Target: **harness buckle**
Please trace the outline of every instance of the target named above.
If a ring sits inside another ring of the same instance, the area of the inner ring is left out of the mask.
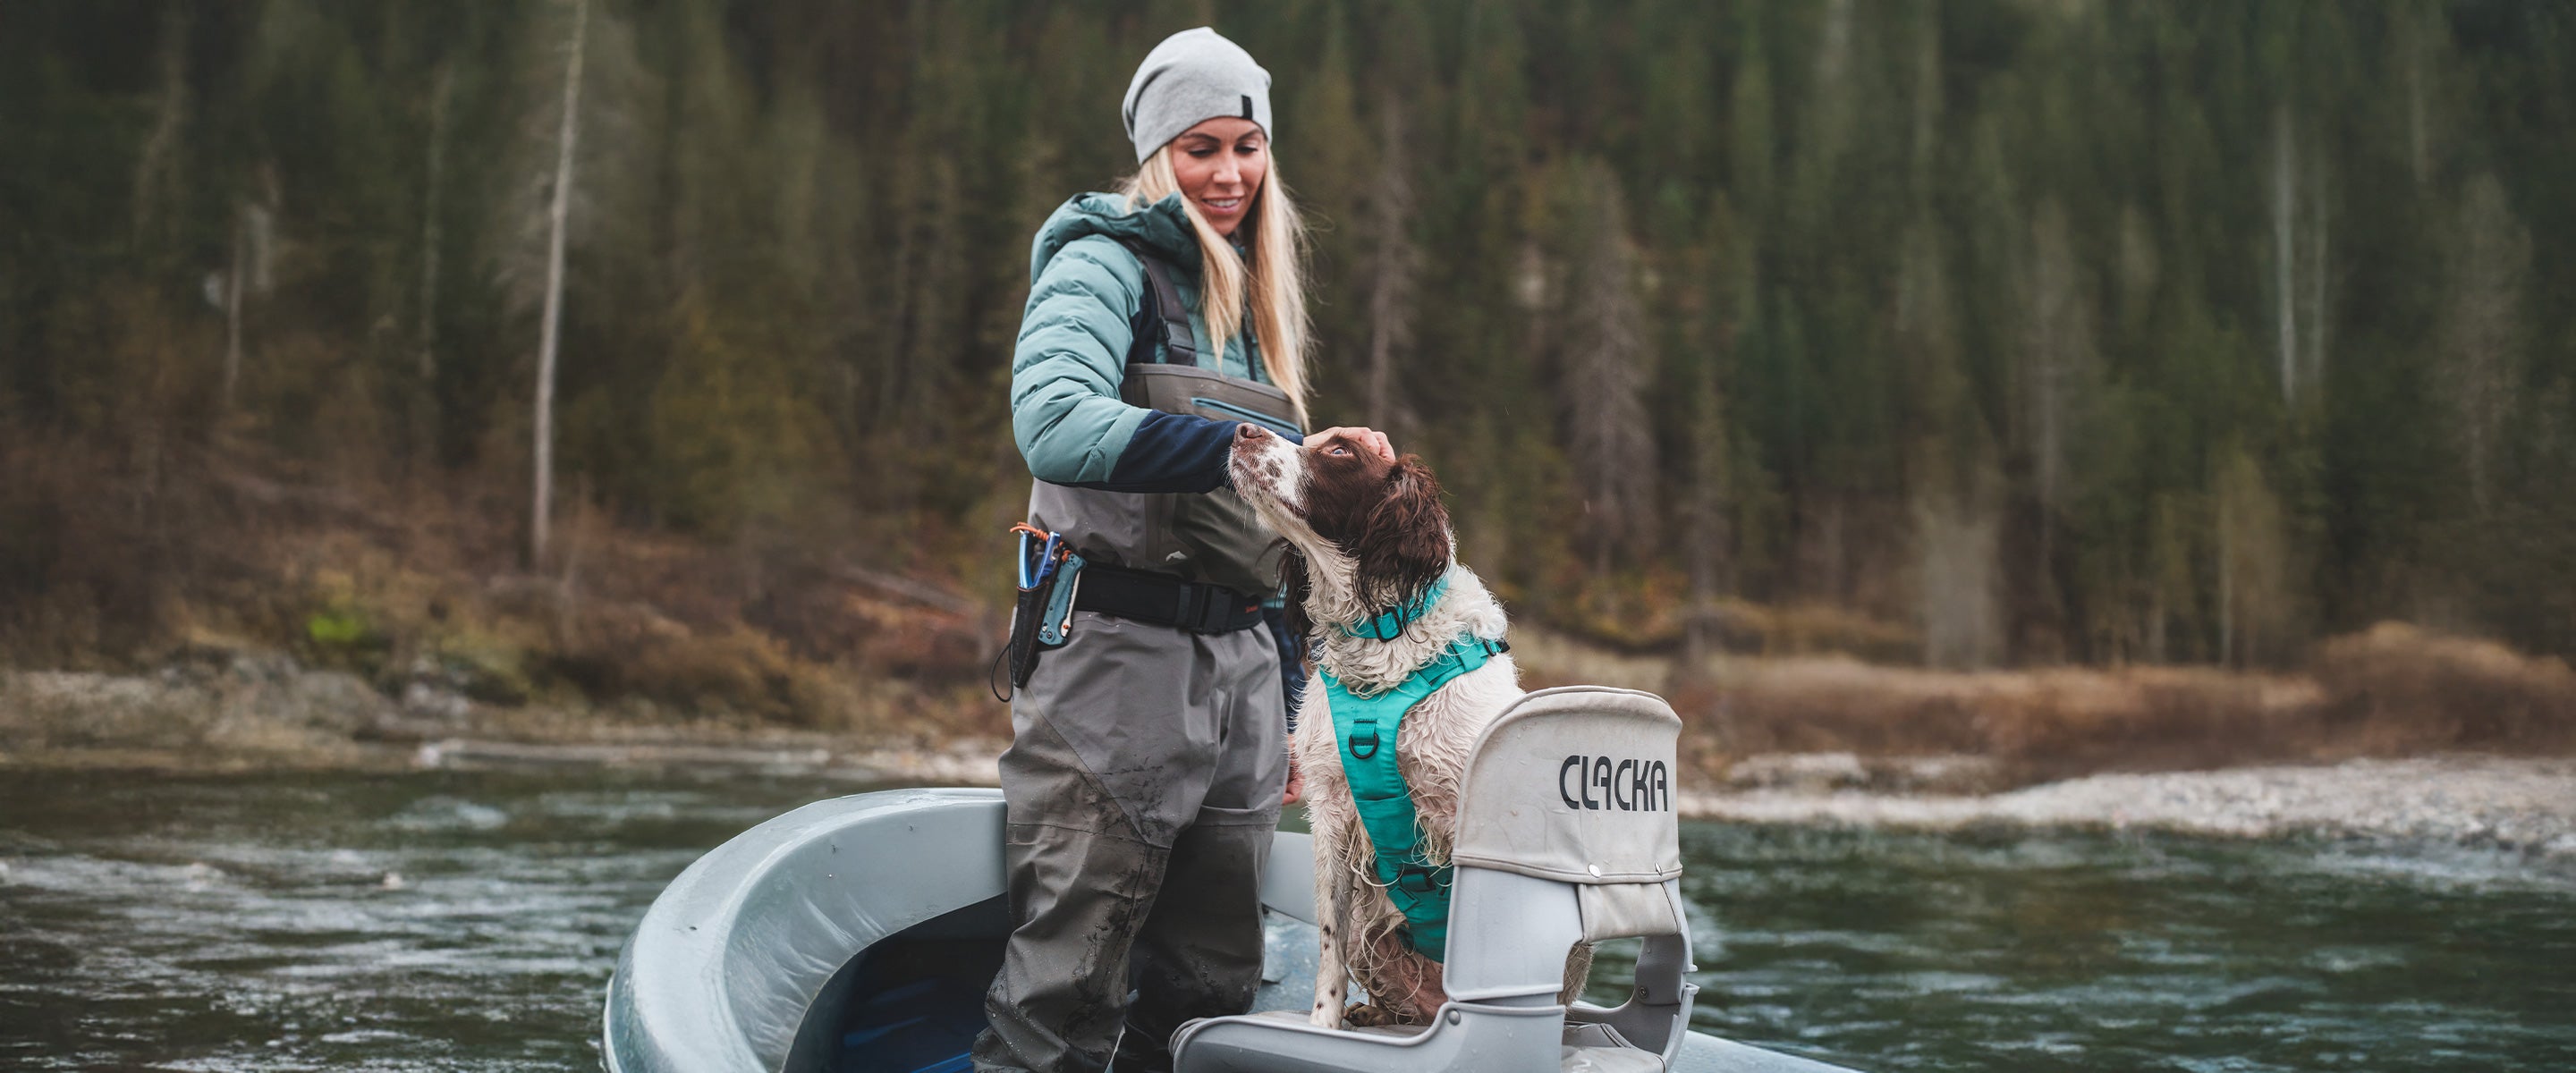
[[[1418,897],[1434,894],[1444,886],[1436,870],[1418,862],[1406,862],[1398,866],[1392,885],[1404,892]]]

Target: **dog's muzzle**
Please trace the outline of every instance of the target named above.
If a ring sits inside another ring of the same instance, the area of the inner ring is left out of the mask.
[[[1257,425],[1248,422],[1238,425],[1230,452],[1229,471],[1238,495],[1256,489],[1291,513],[1303,517],[1298,492],[1297,470],[1299,465],[1298,446],[1287,439]]]

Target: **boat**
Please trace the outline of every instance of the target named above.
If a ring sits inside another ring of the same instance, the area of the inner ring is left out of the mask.
[[[1688,931],[1679,914],[1677,829],[1668,783],[1679,722],[1653,694],[1575,686],[1532,693],[1490,727],[1471,755],[1456,844],[1457,886],[1447,956],[1450,1003],[1424,1028],[1331,1030],[1305,1024],[1317,954],[1311,844],[1303,832],[1278,832],[1260,886],[1267,919],[1264,982],[1250,1015],[1190,1022],[1173,1039],[1179,1073],[1433,1073],[1440,1070],[1666,1070],[1672,1073],[1850,1073],[1833,1066],[1689,1030]],[[606,993],[600,1046],[609,1073],[962,1073],[1011,924],[1004,896],[1003,798],[991,788],[928,788],[876,791],[809,804],[756,826],[700,857],[657,897],[624,947]],[[1616,920],[1644,920],[1635,997],[1617,1009],[1555,1003],[1565,945]]]

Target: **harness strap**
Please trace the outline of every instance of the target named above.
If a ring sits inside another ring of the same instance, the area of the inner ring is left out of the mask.
[[[1161,256],[1147,249],[1141,241],[1121,236],[1118,241],[1136,255],[1145,273],[1148,296],[1137,317],[1139,328],[1148,315],[1159,319],[1163,328],[1163,363],[1187,366],[1197,366],[1197,350],[1188,311],[1181,302],[1179,290],[1172,279],[1170,266]],[[1128,361],[1131,365],[1152,363],[1152,336],[1140,329],[1135,334]]]
[[[1342,624],[1339,629],[1346,636],[1367,638],[1384,641],[1396,639],[1411,622],[1420,619],[1445,592],[1446,580],[1445,575],[1434,580],[1419,598],[1376,615],[1364,623]]]
[[[1390,689],[1365,697],[1352,693],[1329,671],[1319,671],[1334,724],[1341,762],[1357,813],[1374,849],[1374,874],[1405,919],[1404,935],[1409,947],[1437,961],[1443,960],[1454,868],[1447,864],[1433,866],[1422,855],[1416,808],[1397,761],[1396,746],[1405,713],[1443,685],[1486,664],[1494,655],[1508,650],[1508,644],[1462,634],[1430,662]],[[1416,615],[1432,601],[1427,599],[1414,606]]]

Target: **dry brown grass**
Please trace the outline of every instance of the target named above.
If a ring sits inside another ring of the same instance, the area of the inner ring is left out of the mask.
[[[1664,690],[1686,719],[1686,758],[1705,776],[1716,779],[1740,758],[1769,753],[1848,752],[1866,756],[1977,755],[1999,761],[2008,781],[2024,782],[2096,771],[2198,769],[2244,763],[2470,751],[2512,753],[2576,751],[2576,676],[2561,659],[2528,657],[2491,642],[2434,635],[2400,623],[2325,642],[2303,672],[2265,673],[2194,667],[2067,668],[1961,673],[1872,665],[1843,657],[1722,661],[1702,685],[1667,685],[1668,675],[1651,661],[1588,653],[1557,638],[1541,639],[1526,656],[1532,685],[1588,681]]]
[[[2359,756],[2441,749],[2553,752],[2576,750],[2576,675],[2562,659],[2530,657],[2489,641],[2435,635],[2394,621],[2322,645],[2313,671],[2324,692],[2321,721],[2333,747]]]
[[[142,468],[75,447],[18,442],[0,447],[18,481],[0,482],[0,513],[19,523],[0,544],[0,664],[33,669],[156,670],[201,651],[286,651],[304,665],[351,672],[391,699],[420,684],[468,696],[504,724],[518,711],[581,710],[614,721],[804,727],[899,743],[1008,732],[1007,712],[984,693],[984,675],[999,628],[984,593],[939,576],[951,566],[932,551],[919,565],[884,547],[868,565],[846,544],[748,535],[727,543],[635,530],[577,508],[560,521],[556,561],[536,572],[520,564],[514,506],[458,487],[336,484],[270,462],[202,453],[171,456]]]

